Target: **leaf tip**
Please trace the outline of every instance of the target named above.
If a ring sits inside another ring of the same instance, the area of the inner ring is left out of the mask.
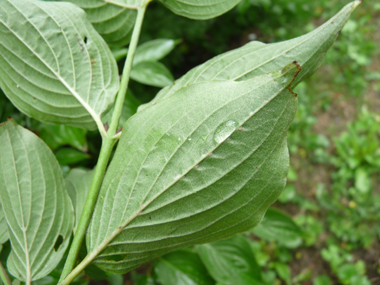
[[[353,4],[353,9],[354,9],[360,5],[361,3],[362,5],[363,0],[357,0],[359,1],[354,1]]]

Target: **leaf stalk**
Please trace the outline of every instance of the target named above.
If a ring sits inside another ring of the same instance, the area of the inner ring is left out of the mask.
[[[114,111],[112,117],[110,125],[108,129],[107,136],[103,136],[103,143],[100,152],[99,159],[97,164],[92,182],[76,232],[60,279],[61,285],[66,285],[71,283],[84,268],[79,266],[73,270],[86,234],[97,199],[98,195],[111,154],[115,144],[120,135],[116,133],[120,118],[127,90],[134,57],[138,43],[139,38],[144,17],[147,6],[150,0],[146,0],[138,9],[138,13],[131,40],[129,47],[129,51],[126,60],[121,80],[120,87],[114,107]],[[90,255],[92,261],[95,257],[90,254],[85,258],[86,260]]]

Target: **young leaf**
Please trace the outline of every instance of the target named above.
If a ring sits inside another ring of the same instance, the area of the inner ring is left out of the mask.
[[[361,1],[356,1],[347,5],[338,13],[322,26],[311,32],[303,36],[288,41],[271,44],[265,44],[257,41],[251,42],[242,47],[220,55],[195,68],[179,79],[171,86],[167,87],[160,91],[150,104],[154,103],[172,95],[178,90],[186,85],[198,82],[217,80],[232,80],[241,81],[276,70],[281,66],[285,65],[294,59],[301,65],[302,70],[293,83],[293,87],[306,78],[312,75],[319,66],[328,50],[333,44],[335,40],[353,11]],[[140,106],[139,110],[145,108],[148,104]]]
[[[280,211],[273,209],[269,209],[265,215],[263,220],[256,228],[252,230],[254,234],[262,238],[270,241],[274,240],[279,242],[283,244],[291,244],[300,239],[303,234],[302,229],[298,225],[293,222],[292,218],[285,214]]]
[[[94,172],[95,171],[88,171],[80,169],[72,169],[69,174],[65,179],[66,183],[67,191],[71,199],[72,203],[74,207],[75,217],[75,223],[74,232],[75,232],[81,216],[87,196],[88,192],[90,188]]]
[[[157,61],[163,58],[167,55],[173,50],[177,43],[175,40],[169,39],[157,39],[150,41],[146,42],[138,47],[134,58],[134,65],[138,64],[139,62],[146,61]]]
[[[3,211],[1,201],[0,203],[0,245],[1,245],[7,241],[9,239],[7,225]]]
[[[48,2],[33,0],[0,0],[0,76],[0,85],[4,92],[17,108],[29,116],[44,122],[70,125],[90,129],[95,129],[97,123],[99,129],[103,128],[100,116],[113,102],[119,86],[118,72],[116,64],[112,54],[106,44],[89,22],[84,11],[70,3]]]
[[[257,263],[250,245],[246,239],[240,235],[238,235],[230,239],[209,244],[197,246],[197,251],[212,277],[217,281],[223,284],[229,285],[233,285],[237,284],[242,285],[248,285],[261,284],[261,268]]]
[[[49,147],[34,134],[18,125],[12,118],[0,126],[0,198],[9,229],[9,233],[12,249],[7,261],[8,271],[18,279],[24,281],[28,284],[33,280],[39,279],[45,276],[56,267],[69,244],[71,234],[74,224],[74,216],[72,204],[66,191],[61,169]]]
[[[174,78],[171,73],[166,66],[159,62],[151,61],[143,61],[133,66],[130,76],[135,81],[145,84],[158,87],[163,87],[168,86],[172,84],[174,80]]]
[[[179,0],[160,0],[166,7],[176,14],[186,17],[197,20],[204,20],[213,18],[225,13],[230,10],[238,4],[241,0],[187,0],[183,1]]]
[[[179,285],[214,285],[215,281],[211,278],[202,262],[197,254],[188,250],[180,250],[165,255],[156,262],[154,266],[154,270],[161,284],[166,285],[170,285],[174,284]]]
[[[229,237],[254,227],[261,219],[269,205],[273,203],[285,186],[289,158],[286,141],[287,131],[296,111],[297,99],[288,88],[300,70],[296,63],[291,63],[282,70],[241,82],[225,81],[194,84],[179,90],[176,94],[136,114],[125,123],[121,139],[102,186],[87,237],[88,253],[99,256],[93,262],[106,271],[120,274],[162,254],[190,245],[210,242]]]
[[[137,13],[133,10],[111,4],[105,4],[103,0],[59,0],[61,1],[70,2],[82,8],[86,13],[88,19],[96,30],[110,46],[124,46],[129,43],[136,18]]]

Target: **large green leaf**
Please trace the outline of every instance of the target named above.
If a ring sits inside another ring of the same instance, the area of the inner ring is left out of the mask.
[[[241,82],[227,81],[198,83],[181,89],[174,95],[136,114],[125,123],[121,139],[102,186],[87,237],[88,252],[102,252],[94,262],[101,268],[113,273],[123,273],[155,257],[185,246],[209,242],[228,237],[251,228],[260,222],[267,208],[279,195],[285,184],[289,158],[286,141],[287,131],[296,111],[297,98],[287,89],[299,71],[296,63],[291,63],[282,70]]]
[[[97,31],[110,46],[123,46],[129,43],[136,18],[137,12],[129,9],[125,7],[117,6],[113,4],[104,4],[108,1],[100,0],[59,0],[61,1],[70,2],[82,8],[86,13],[89,20]]]
[[[211,278],[201,260],[197,254],[188,250],[180,250],[165,255],[156,262],[154,266],[154,270],[161,284],[166,285],[214,285],[215,281]]]
[[[6,242],[9,238],[8,234],[7,225],[3,211],[1,201],[0,203],[0,245]]]
[[[61,169],[49,147],[34,134],[18,125],[12,119],[0,126],[0,198],[9,229],[12,250],[7,262],[7,266],[10,273],[17,278],[29,284],[31,280],[36,280],[45,276],[56,267],[69,244],[70,238],[74,224],[74,216],[72,204],[66,191]]]
[[[93,130],[97,126],[101,128],[100,115],[109,108],[113,101],[119,86],[118,72],[115,60],[107,45],[92,26],[81,9],[71,3],[45,2],[34,0],[0,0],[0,85],[6,95],[18,109],[30,116],[44,122],[65,124]]]
[[[209,244],[197,246],[197,250],[208,271],[215,280],[223,284],[229,285],[233,285],[237,284],[242,285],[254,285],[261,284],[262,277],[261,276],[261,269],[256,260],[250,245],[246,239],[240,235],[238,235],[230,239]]]
[[[130,9],[134,9],[137,10],[141,5],[143,1],[144,0],[104,0],[103,2],[107,3],[111,3],[116,5]]]
[[[79,222],[90,187],[94,173],[93,171],[89,171],[81,169],[72,169],[69,174],[65,179],[66,183],[67,191],[70,197],[74,207],[75,217],[75,226],[74,231],[75,231]]]
[[[355,8],[360,4],[360,1],[355,1],[345,6],[340,12],[319,28],[303,36],[288,41],[271,44],[266,44],[255,41],[247,44],[240,48],[220,55],[195,68],[179,79],[172,85],[161,90],[151,104],[170,96],[178,90],[186,85],[198,82],[217,80],[232,80],[241,81],[276,70],[295,59],[302,67],[302,71],[293,83],[293,87],[302,80],[312,75],[320,65],[327,51],[333,44],[339,33]],[[140,106],[140,109],[145,108],[148,104]]]
[[[193,19],[200,20],[204,20],[216,17],[230,10],[238,4],[242,0],[160,0],[166,7],[176,14]]]

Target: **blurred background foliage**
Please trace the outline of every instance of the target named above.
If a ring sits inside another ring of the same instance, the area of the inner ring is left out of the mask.
[[[85,274],[76,280],[76,284],[94,284],[179,285],[216,284],[220,285],[291,284],[310,284],[314,285],[347,284],[357,285],[380,284],[380,99],[380,4],[376,1],[364,1],[347,23],[336,43],[327,55],[321,67],[312,78],[301,83],[297,88],[299,107],[296,118],[291,127],[288,140],[291,157],[291,166],[288,176],[288,184],[279,199],[268,212],[261,225],[251,231],[228,240],[186,249],[169,254],[124,276],[109,276],[90,265]],[[299,36],[316,28],[337,12],[350,1],[336,0],[243,0],[236,8],[220,17],[205,21],[196,21],[176,16],[158,3],[153,2],[148,10],[141,37],[140,44],[156,39],[172,39],[175,44],[170,54],[160,60],[160,66],[169,72],[167,78],[178,78],[194,67],[223,52],[239,47],[252,40],[258,40],[266,43],[277,42]],[[94,168],[102,141],[96,132],[88,132],[70,127],[44,125],[18,112],[0,91],[0,122],[5,121],[9,115],[22,125],[37,133],[53,150],[66,176],[71,168]],[[124,121],[135,112],[139,104],[149,102],[161,88],[144,85],[135,80],[131,83],[123,117]],[[55,284],[59,268],[35,284]],[[9,252],[9,243],[0,254],[0,260],[4,262]],[[119,67],[123,68],[123,50],[119,52]]]

